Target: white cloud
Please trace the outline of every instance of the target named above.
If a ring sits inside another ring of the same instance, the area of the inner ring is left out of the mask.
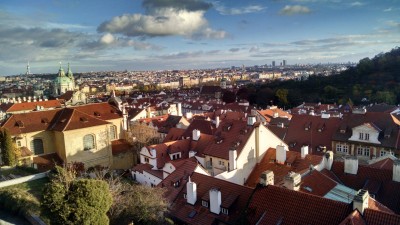
[[[225,15],[237,15],[253,13],[260,12],[267,8],[260,5],[251,5],[240,7],[233,8],[229,8],[225,6],[219,2],[214,2],[213,4],[215,8],[220,14]]]
[[[366,4],[358,1],[357,1],[355,2],[350,3],[350,6],[355,7],[362,6]]]
[[[303,14],[307,14],[311,13],[311,11],[308,7],[299,5],[286,5],[282,10],[281,8],[280,14],[285,15],[290,15]]]
[[[115,39],[113,35],[109,33],[104,34],[101,38],[100,41],[100,42],[105,44],[109,44],[113,43]]]
[[[97,30],[100,32],[106,32],[114,34],[121,34],[130,37],[145,37],[168,36],[174,36],[174,35],[197,39],[202,38],[224,38],[227,32],[214,30],[208,26],[208,22],[204,16],[205,11],[200,10],[194,11],[190,11],[183,9],[178,10],[171,7],[169,8],[157,8],[150,11],[146,14],[126,14],[112,18],[112,19],[101,24]]]

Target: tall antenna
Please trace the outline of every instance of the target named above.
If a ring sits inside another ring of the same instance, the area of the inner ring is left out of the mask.
[[[31,74],[30,69],[29,60],[26,68],[26,75],[30,75]]]

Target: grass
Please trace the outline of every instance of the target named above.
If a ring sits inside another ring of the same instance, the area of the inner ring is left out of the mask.
[[[1,168],[0,171],[0,175],[8,176],[10,174],[22,176],[25,176],[35,174],[39,172],[35,169],[28,167],[16,167],[14,168]]]
[[[25,182],[20,184],[14,185],[7,187],[4,188],[19,188],[25,190],[30,193],[38,199],[39,202],[43,194],[43,191],[45,184],[49,183],[49,179],[46,177],[44,178],[43,178],[32,181]]]

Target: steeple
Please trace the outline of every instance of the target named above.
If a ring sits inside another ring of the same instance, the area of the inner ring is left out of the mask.
[[[60,66],[58,74],[59,77],[65,76],[65,73],[62,67],[62,63],[60,62],[59,61]]]
[[[72,79],[73,79],[73,74],[70,68],[70,64],[68,62],[68,67],[67,76]]]

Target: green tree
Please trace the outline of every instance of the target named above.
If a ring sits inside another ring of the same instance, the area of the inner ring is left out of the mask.
[[[69,172],[62,168],[57,167],[51,178],[51,182],[45,186],[42,204],[41,206],[42,212],[51,222],[51,224],[100,224],[109,224],[109,220],[106,214],[112,204],[112,197],[107,183],[101,180],[85,179],[75,180]]]
[[[282,105],[284,106],[288,105],[289,101],[288,103],[288,92],[290,92],[286,89],[278,89],[275,94],[281,104]]]
[[[2,129],[0,132],[0,144],[2,155],[2,160],[5,165],[11,166],[15,166],[17,163],[18,159],[20,156],[19,150],[16,146],[12,139],[11,135],[7,129]]]
[[[168,203],[164,197],[164,189],[158,188],[152,188],[141,185],[133,185],[125,183],[117,183],[117,185],[110,185],[113,196],[114,202],[109,212],[110,216],[111,224],[127,224],[132,221],[136,224],[161,224],[166,223],[164,216],[164,214],[167,210]]]

